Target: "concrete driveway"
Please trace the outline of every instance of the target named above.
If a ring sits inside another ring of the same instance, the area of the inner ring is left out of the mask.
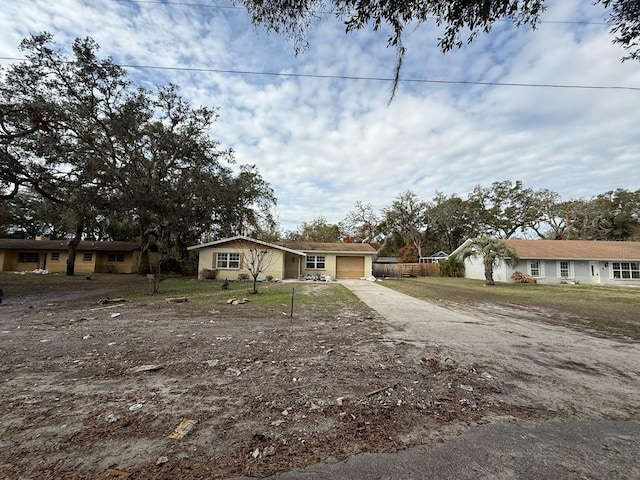
[[[391,290],[379,283],[360,280],[340,280],[342,284],[383,317],[388,327],[388,339],[421,347],[436,346],[460,362],[470,360],[515,385],[519,398],[507,401],[528,402],[554,410],[572,409],[577,420],[533,422],[517,421],[479,426],[468,430],[461,436],[432,447],[420,446],[393,454],[363,454],[354,456],[344,462],[323,463],[273,477],[278,480],[379,479],[395,480],[438,479],[603,479],[640,479],[640,367],[640,344],[623,339],[602,338],[547,323],[516,310],[492,312],[456,311]]]

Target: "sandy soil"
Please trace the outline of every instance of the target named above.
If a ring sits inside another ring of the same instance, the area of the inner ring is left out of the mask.
[[[359,452],[389,452],[420,444],[437,444],[475,425],[524,419],[572,418],[637,418],[640,373],[637,362],[640,347],[622,338],[602,338],[548,324],[540,312],[485,311],[478,313],[443,309],[449,320],[427,324],[419,321],[389,322],[370,309],[345,305],[337,315],[310,314],[292,321],[278,310],[268,311],[250,303],[243,305],[214,304],[208,312],[195,315],[188,305],[167,303],[100,305],[82,299],[83,293],[68,293],[68,302],[53,291],[44,296],[6,299],[0,307],[0,422],[5,433],[0,438],[0,477],[13,479],[116,478],[137,479],[263,477],[329,459],[342,459]],[[182,438],[169,438],[184,418],[198,421]],[[312,294],[318,283],[296,285],[299,294]]]
[[[462,363],[473,363],[476,367],[484,370],[510,388],[508,395],[501,397],[503,401],[536,409],[584,419],[637,419],[640,412],[640,344],[633,339],[589,331],[587,322],[582,330],[559,325],[558,319],[563,313],[542,308],[509,307],[477,304],[472,307],[450,303],[439,305],[405,297],[390,301],[384,297],[397,294],[385,288],[384,294],[368,298],[370,304],[383,314],[388,326],[387,337],[392,341],[437,350],[441,356],[451,357]]]

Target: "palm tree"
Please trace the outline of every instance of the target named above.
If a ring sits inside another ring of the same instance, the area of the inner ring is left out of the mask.
[[[501,261],[509,261],[516,265],[519,260],[515,251],[510,247],[497,239],[486,236],[472,240],[462,252],[461,255],[463,261],[470,257],[482,257],[484,266],[485,281],[485,285],[495,285],[493,274],[494,268]]]

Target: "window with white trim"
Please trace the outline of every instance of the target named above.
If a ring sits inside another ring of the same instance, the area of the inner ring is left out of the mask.
[[[306,268],[309,269],[325,269],[325,256],[318,255],[316,256],[312,255],[308,255],[306,258]]]
[[[557,272],[559,278],[573,278],[574,274],[573,269],[573,262],[569,261],[557,261]]]
[[[528,274],[534,277],[539,278],[543,277],[544,276],[543,271],[542,264],[543,263],[538,260],[532,260],[528,261],[528,267],[529,271]]]
[[[612,262],[612,274],[614,279],[640,279],[640,262]]]
[[[240,269],[240,253],[233,253],[221,252],[216,254],[216,267],[222,269]]]

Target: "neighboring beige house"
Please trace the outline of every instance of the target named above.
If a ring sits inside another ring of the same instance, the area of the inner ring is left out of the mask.
[[[276,279],[296,279],[309,275],[317,276],[326,275],[332,278],[359,278],[372,275],[372,260],[377,251],[368,244],[358,243],[281,242],[269,243],[241,236],[234,237],[188,247],[188,250],[199,251],[198,270],[201,274],[203,269],[218,270],[218,278],[237,279],[239,275],[248,275],[247,263],[251,256],[250,249],[263,249],[268,251],[260,277],[270,276]]]
[[[68,254],[67,240],[51,240],[46,237],[37,237],[37,239],[0,239],[0,271],[32,271],[38,269],[46,270],[52,273],[66,272],[66,265]],[[78,247],[75,262],[75,273],[137,273],[140,254],[140,244],[136,242],[113,242],[81,241]]]
[[[632,285],[640,286],[640,242],[591,241],[573,240],[540,240],[506,239],[501,241],[515,250],[520,260],[517,264],[501,262],[494,269],[494,281],[499,282],[513,282],[511,276],[515,270],[536,277],[538,283],[546,283],[577,282],[587,284]],[[484,279],[484,268],[481,258],[471,257],[465,261],[466,278]],[[471,240],[467,240],[450,255],[452,256],[460,254]]]

